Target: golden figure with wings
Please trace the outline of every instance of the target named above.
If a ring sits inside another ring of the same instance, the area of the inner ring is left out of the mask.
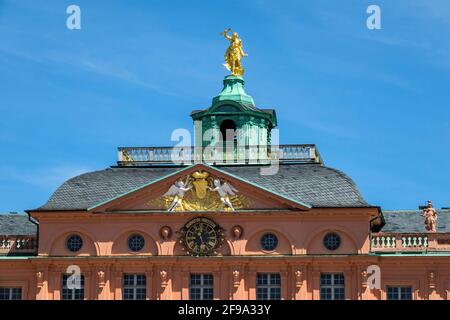
[[[228,40],[229,40],[230,44],[226,51],[225,56],[225,62],[224,66],[230,71],[232,75],[238,76],[242,76],[244,73],[244,69],[242,66],[241,61],[242,57],[248,56],[243,50],[242,41],[239,37],[237,32],[233,32],[231,36],[227,34],[232,30],[229,28],[220,33]]]

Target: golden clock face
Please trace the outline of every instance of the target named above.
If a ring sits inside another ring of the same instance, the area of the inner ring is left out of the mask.
[[[188,254],[195,255],[209,255],[214,254],[216,249],[223,243],[223,232],[221,228],[211,220],[206,218],[195,218],[187,223],[181,231],[180,243],[183,244]]]

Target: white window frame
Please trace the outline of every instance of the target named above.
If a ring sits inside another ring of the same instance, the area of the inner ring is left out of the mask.
[[[128,273],[124,274],[123,273],[122,281],[123,286],[123,290],[122,299],[125,300],[146,300],[147,294],[147,278],[145,274],[139,273],[134,274]],[[137,293],[138,289],[143,289],[145,292],[145,298],[143,299],[137,299]],[[133,297],[132,299],[125,299],[125,289],[132,289],[132,293]],[[130,275],[133,279],[133,284],[129,285],[125,285],[125,277]],[[145,280],[145,284],[138,284],[137,282],[138,276],[143,276]]]
[[[413,300],[413,296],[414,292],[413,291],[413,287],[408,285],[387,285],[386,288],[386,300],[393,300],[391,301],[400,300]],[[410,289],[411,299],[402,299],[401,290],[403,288],[408,288]],[[399,299],[389,299],[389,295],[388,290],[390,288],[395,289],[396,292],[397,290],[398,298]]]
[[[322,298],[322,288],[327,289],[331,289],[331,299],[326,299],[327,300],[344,300],[345,298],[345,276],[343,273],[335,272],[337,273],[333,273],[329,272],[331,273],[321,273],[320,276],[320,290],[319,294],[321,300],[326,300]],[[322,275],[331,275],[331,284],[322,284]],[[336,289],[343,289],[344,295],[343,299],[336,299]],[[342,276],[344,280],[343,284],[335,284],[335,276],[337,275]]]
[[[189,299],[192,300],[210,300],[214,299],[214,275],[210,273],[192,273],[190,274],[189,285]],[[193,299],[192,296],[192,289],[200,289],[200,298],[198,299]],[[212,295],[211,299],[205,299],[205,289],[209,289],[212,291]],[[200,276],[200,284],[192,284],[192,276]],[[205,284],[205,276],[211,277],[212,279],[212,284]]]
[[[61,300],[69,300],[67,301],[74,300],[85,300],[85,289],[84,284],[85,278],[84,280],[84,275],[81,275],[81,288],[79,289],[69,289],[67,286],[67,281],[64,281],[64,276],[70,277],[73,274],[62,274],[61,279],[61,291],[60,296]],[[75,297],[77,290],[82,290],[82,292],[83,294],[81,299],[79,299]],[[64,290],[66,290],[70,291],[70,298],[68,299],[64,299]]]
[[[281,276],[279,273],[275,272],[261,272],[256,274],[256,299],[259,300],[263,300],[259,298],[258,297],[258,289],[267,289],[267,300],[281,300]],[[258,284],[258,277],[261,276],[267,276],[267,284]],[[279,284],[271,284],[271,278],[275,275],[277,275],[278,279],[280,280]],[[275,293],[275,289],[278,289],[279,295],[279,297],[272,297]]]
[[[4,289],[8,290],[8,299],[0,299],[3,300],[22,300],[22,296],[23,292],[22,287],[0,287],[0,289]],[[19,289],[20,291],[20,297],[18,298],[13,298],[13,290],[15,289]]]

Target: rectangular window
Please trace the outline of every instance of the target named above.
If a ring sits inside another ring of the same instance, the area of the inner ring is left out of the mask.
[[[256,300],[281,300],[281,281],[279,273],[258,273],[256,281]]]
[[[412,288],[409,286],[388,286],[387,289],[387,300],[412,300]]]
[[[344,275],[341,273],[322,273],[320,276],[320,300],[345,300],[345,288]]]
[[[84,298],[84,277],[85,276],[81,275],[79,283],[77,283],[73,277],[71,278],[74,275],[68,274],[64,274],[63,273],[62,278],[61,300],[83,300]],[[79,285],[79,288],[76,287]]]
[[[18,287],[0,287],[0,300],[21,300],[22,298],[22,288]]]
[[[145,300],[147,295],[146,288],[147,288],[146,275],[144,274],[124,274],[123,279],[123,300]]]
[[[213,300],[213,292],[214,280],[212,274],[190,274],[190,300]]]

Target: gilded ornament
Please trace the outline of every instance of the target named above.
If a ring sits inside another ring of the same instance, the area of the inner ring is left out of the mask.
[[[229,28],[220,33],[220,34],[224,36],[230,43],[230,44],[226,51],[225,56],[225,61],[224,66],[230,71],[232,75],[241,77],[244,73],[244,69],[242,66],[241,61],[242,57],[247,57],[248,55],[243,50],[242,40],[239,37],[237,32],[233,32],[231,36],[227,34],[232,30]]]
[[[250,201],[245,197],[238,194],[238,190],[232,186],[229,182],[220,179],[216,177],[211,177],[209,173],[202,171],[197,171],[175,182],[165,194],[160,198],[149,201],[148,204],[156,208],[164,209],[170,212],[197,211],[233,211],[248,207]]]

